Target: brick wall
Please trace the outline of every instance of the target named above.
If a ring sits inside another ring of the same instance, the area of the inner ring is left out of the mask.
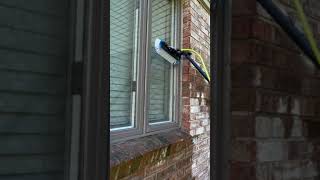
[[[155,135],[131,140],[127,142],[123,142],[111,145],[111,159],[110,163],[111,167],[111,172],[110,179],[114,180],[118,179],[139,180],[144,179],[148,180],[159,179],[189,179],[192,173],[191,169],[192,163],[192,155],[193,149],[192,138],[186,133],[182,132],[179,130],[156,134]]]
[[[168,179],[194,179],[205,180],[210,178],[209,166],[210,153],[209,144],[210,140],[209,103],[210,105],[209,90],[209,85],[189,62],[183,61],[182,92],[182,118],[181,129],[173,132],[159,134],[130,141],[131,142],[124,142],[111,145],[111,174],[110,179],[143,179],[150,180],[157,179],[161,180]],[[182,12],[182,28],[183,48],[192,48],[200,53],[209,67],[210,41],[209,12],[204,6],[205,3],[201,3],[197,0],[181,0]]]
[[[194,149],[192,161],[192,170],[193,176],[197,177],[202,180],[209,179],[210,175],[209,171],[210,163],[209,161],[210,157],[210,131],[209,112],[210,98],[209,85],[197,71],[188,61],[184,61],[183,66],[182,94],[183,102],[183,129],[190,133],[193,137],[193,143],[195,147]],[[191,48],[200,53],[202,57],[206,60],[210,59],[210,17],[209,13],[198,0],[183,0],[183,48]],[[209,62],[207,61],[207,66],[209,69]]]
[[[281,29],[267,14],[255,0],[233,0],[232,35],[232,90],[231,94],[232,100],[232,145],[231,180],[314,180],[320,178],[319,160],[320,120],[320,75],[302,54],[301,52]],[[312,0],[304,0],[305,10],[310,20],[317,39],[319,39],[320,16],[319,11],[320,1]],[[279,7],[295,19],[295,10],[290,0],[276,1]]]

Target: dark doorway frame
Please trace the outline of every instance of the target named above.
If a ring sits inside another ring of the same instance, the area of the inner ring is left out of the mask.
[[[232,0],[211,0],[211,9],[210,7],[211,15],[211,42],[210,47],[211,53],[211,61],[210,65],[212,81],[210,95],[213,100],[210,107],[211,116],[210,127],[211,127],[210,134],[210,146],[211,150],[210,161],[210,171],[212,175],[211,177],[216,180],[228,180],[229,178],[230,167],[229,162],[230,158],[231,138],[231,106],[230,108],[231,100],[231,74],[230,70],[231,56],[231,36],[232,4]]]
[[[109,104],[109,85],[108,81],[109,73],[109,66],[104,49],[109,49],[108,40],[106,41],[108,34],[104,33],[109,31],[107,26],[104,26],[105,15],[108,19],[108,13],[110,12],[104,9],[109,9],[105,0],[85,0],[84,21],[84,32],[82,76],[81,97],[82,95],[81,118],[80,143],[79,172],[79,180],[107,179],[108,170],[107,166],[108,160],[108,151],[109,133],[108,128],[109,116],[108,112]]]

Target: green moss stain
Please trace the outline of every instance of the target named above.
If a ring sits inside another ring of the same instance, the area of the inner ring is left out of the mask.
[[[174,143],[169,145],[146,153],[142,155],[138,156],[131,160],[123,162],[116,166],[111,168],[111,172],[110,177],[111,180],[116,180],[124,178],[141,171],[142,170],[147,167],[158,166],[163,164],[167,162],[170,158],[174,158],[175,156],[179,156],[179,153],[183,153],[184,151],[192,142],[191,140],[186,140],[188,141],[182,141]]]
[[[140,169],[142,160],[143,160],[143,156],[140,156],[134,160],[133,161],[131,167],[131,173],[133,173]]]
[[[119,173],[120,169],[120,166],[114,166],[116,167],[112,167],[110,173],[110,179],[113,180],[117,180],[118,178]]]

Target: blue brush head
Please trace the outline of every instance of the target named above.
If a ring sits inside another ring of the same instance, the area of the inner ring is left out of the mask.
[[[155,41],[155,48],[157,53],[167,61],[172,64],[178,64],[180,59],[179,51],[175,49],[168,46],[166,42],[162,40],[157,38]]]

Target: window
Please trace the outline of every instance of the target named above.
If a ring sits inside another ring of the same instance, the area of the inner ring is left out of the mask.
[[[151,51],[149,51],[150,66],[150,70],[148,74],[149,80],[149,103],[148,119],[151,124],[164,122],[171,121],[172,119],[170,110],[172,109],[171,104],[171,94],[170,90],[172,89],[170,82],[172,82],[172,65],[163,59],[155,52],[153,43],[157,37],[159,38],[171,44],[172,44],[172,34],[171,36],[172,28],[172,14],[171,5],[168,1],[152,0],[151,33]]]
[[[131,128],[135,126],[135,118],[134,113],[136,98],[135,88],[136,75],[138,38],[139,20],[139,9],[138,2],[133,0],[111,0],[110,5],[110,103],[110,127],[113,129],[120,129]]]
[[[178,27],[179,17],[179,7],[177,2],[173,0],[111,0],[110,5],[110,120],[111,140],[125,138],[165,129],[178,127],[179,111],[179,90],[180,66],[174,66],[166,61],[154,51],[154,42],[157,37],[164,40],[173,46],[178,47],[180,43]]]

